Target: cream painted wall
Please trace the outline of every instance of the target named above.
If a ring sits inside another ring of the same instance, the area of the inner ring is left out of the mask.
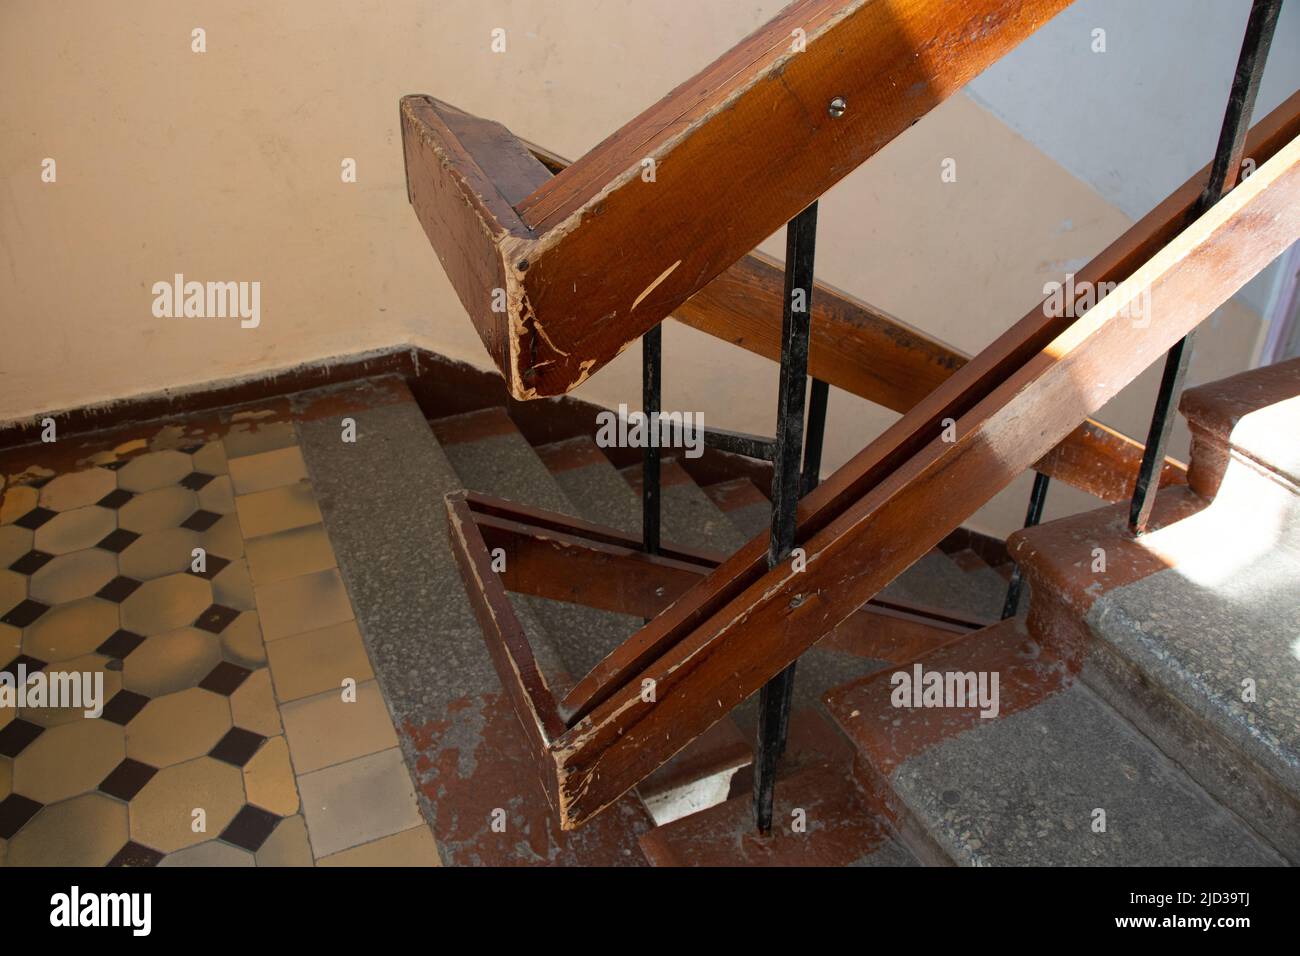
[[[486,367],[487,358],[406,203],[396,115],[399,95],[428,91],[562,153],[575,157],[777,12],[779,0],[713,0],[709,4],[636,0],[336,0],[181,2],[174,0],[4,0],[0,19],[0,420],[235,377],[394,344],[411,343]],[[823,198],[819,235],[818,275],[973,353],[1039,301],[1043,283],[1079,266],[1125,228],[1128,217],[963,94],[937,110]],[[666,337],[665,407],[702,411],[712,424],[764,433],[773,427],[776,366],[670,322]],[[262,326],[241,330],[235,320],[156,319],[150,287],[179,271],[194,279],[262,282]],[[1204,381],[1245,367],[1259,327],[1253,312],[1234,306],[1203,332],[1192,375]],[[895,417],[850,396],[834,395],[826,467],[841,464]],[[630,350],[578,390],[579,397],[609,405],[639,397],[638,350]],[[1150,373],[1104,411],[1103,420],[1141,435],[1155,386]],[[974,526],[1005,533],[1022,519],[1028,479],[977,515]],[[1096,504],[1063,488],[1052,492],[1049,514]],[[947,156],[958,160],[957,183],[941,183],[938,164]],[[340,161],[357,159],[359,183],[340,182]],[[507,29],[507,53],[490,52],[490,30]],[[191,53],[191,29],[206,29],[207,53]],[[58,182],[39,179],[44,157],[57,160]],[[779,234],[763,247],[782,254]]]

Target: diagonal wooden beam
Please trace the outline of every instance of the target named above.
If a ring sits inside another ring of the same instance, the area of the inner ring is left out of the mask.
[[[789,664],[1053,446],[1300,237],[1300,141],[1289,143],[1219,203],[1155,252],[1116,289],[1080,319],[1067,319],[1040,311],[1019,322],[801,502],[798,539],[807,556],[803,570],[786,564],[766,571],[764,539],[758,537],[616,651],[597,669],[606,685],[574,689],[562,711],[573,727],[553,744],[563,826],[576,827],[660,765]],[[938,423],[944,415],[956,418],[956,441],[943,441]],[[1131,312],[1147,296],[1149,323],[1136,326]],[[641,699],[644,680],[654,681],[655,701]]]
[[[1065,7],[1066,0],[796,0],[772,21],[553,178],[548,178],[493,221],[503,189],[482,182],[477,170],[490,174],[481,151],[421,97],[402,100],[409,194],[433,243],[515,399],[558,395],[575,387],[793,216]],[[842,112],[828,109],[836,97],[848,105]]]

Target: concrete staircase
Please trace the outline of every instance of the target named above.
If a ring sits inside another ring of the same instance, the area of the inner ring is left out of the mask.
[[[463,487],[640,533],[639,466],[619,468],[585,435],[532,446],[502,407],[425,420],[411,396],[357,413],[359,428],[382,437],[367,460],[340,453],[334,424],[303,425],[304,448],[359,619],[444,860],[450,864],[755,865],[1280,864],[1300,856],[1300,769],[1297,712],[1300,556],[1296,544],[1300,363],[1290,363],[1188,392],[1182,404],[1195,436],[1189,486],[1162,491],[1152,532],[1135,542],[1126,532],[1123,507],[1106,508],[1018,533],[1008,542],[1033,595],[1028,614],[959,637],[938,639],[881,623],[838,630],[800,659],[790,741],[780,772],[774,834],[754,836],[749,808],[756,701],[748,700],[624,798],[576,832],[558,831],[511,708],[493,672],[447,545],[442,495]],[[727,554],[769,526],[768,498],[747,476],[700,484],[680,462],[666,458],[663,469],[664,540]],[[994,621],[1001,609],[1011,564],[974,538],[959,532],[893,582],[884,594]],[[510,595],[550,684],[565,689],[640,626],[640,620],[554,601]],[[921,673],[997,675],[996,712],[982,718],[975,707],[895,707],[897,675]],[[376,489],[359,502],[355,487]]]

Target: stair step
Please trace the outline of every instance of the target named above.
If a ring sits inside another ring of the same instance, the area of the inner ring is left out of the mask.
[[[664,458],[661,463],[661,518],[663,539],[688,547],[713,550],[729,555],[740,548],[748,540],[715,505],[675,458]],[[639,501],[642,489],[642,466],[638,464],[619,469]]]
[[[1233,461],[1249,472],[1261,473],[1286,489],[1292,498],[1300,494],[1300,442],[1295,441],[1300,429],[1300,357],[1185,390],[1180,401],[1180,410],[1186,418],[1192,435],[1192,460],[1188,474],[1189,485],[1205,498],[1215,497]]]
[[[781,764],[776,788],[772,835],[761,838],[754,829],[752,810],[752,775],[747,768],[735,775],[731,798],[711,808],[653,830],[642,838],[641,846],[653,866],[887,866],[916,865],[916,860],[896,839],[880,807],[872,805],[853,781],[852,767],[854,751],[842,734],[812,709],[800,709],[792,715],[787,753]]]
[[[536,448],[537,454],[571,502],[581,510],[581,517],[638,536],[641,532],[641,506],[640,501],[604,454],[589,436],[579,436]]]
[[[976,865],[1280,865],[1284,860],[1234,815],[1212,800],[1187,774],[1073,675],[1077,664],[1064,649],[1050,649],[1031,640],[1021,619],[1011,619],[940,648],[922,663],[925,671],[999,675],[998,716],[982,719],[976,708],[892,706],[893,673],[887,671],[830,694],[828,705],[834,717],[860,751],[862,778],[890,809],[909,848],[924,862]],[[1104,811],[1104,832],[1093,829],[1102,821],[1096,811]]]
[[[1013,535],[1010,545],[1036,590],[1029,623],[1036,636],[1082,647],[1083,680],[1197,779],[1204,788],[1246,820],[1293,861],[1300,862],[1300,666],[1293,649],[1300,622],[1295,582],[1300,580],[1300,557],[1273,538],[1277,530],[1251,521],[1234,500],[1219,498],[1209,505],[1190,488],[1178,486],[1160,492],[1149,533],[1134,540],[1127,528],[1127,505],[1116,506],[1052,522]],[[1243,701],[1243,680],[1254,681],[1255,701]],[[1093,571],[1098,554],[1105,555],[1105,571]]]
[[[747,539],[770,530],[771,516],[771,503],[761,490],[748,478],[744,477],[704,486],[705,493]]]
[[[443,496],[464,486],[403,383],[396,377],[303,394],[302,401],[340,410],[357,420],[357,443],[340,443],[337,416],[304,417],[299,423],[300,443],[372,664],[399,732],[399,741],[414,778],[421,808],[433,831],[442,860],[449,865],[544,863],[580,865],[645,864],[636,839],[653,824],[636,799],[623,799],[579,833],[561,833],[547,801],[532,756],[491,663],[450,549]],[[492,829],[494,808],[505,810],[505,830]],[[367,405],[364,392],[382,385],[387,393]]]

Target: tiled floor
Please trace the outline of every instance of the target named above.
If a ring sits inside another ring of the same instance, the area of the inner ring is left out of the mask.
[[[74,460],[65,451],[10,477],[0,505],[0,663],[7,672],[89,673],[104,681],[103,716],[89,719],[80,709],[0,706],[0,863],[8,865],[438,865],[435,843],[422,817],[297,444],[294,424],[263,412],[246,411],[158,428]]]

